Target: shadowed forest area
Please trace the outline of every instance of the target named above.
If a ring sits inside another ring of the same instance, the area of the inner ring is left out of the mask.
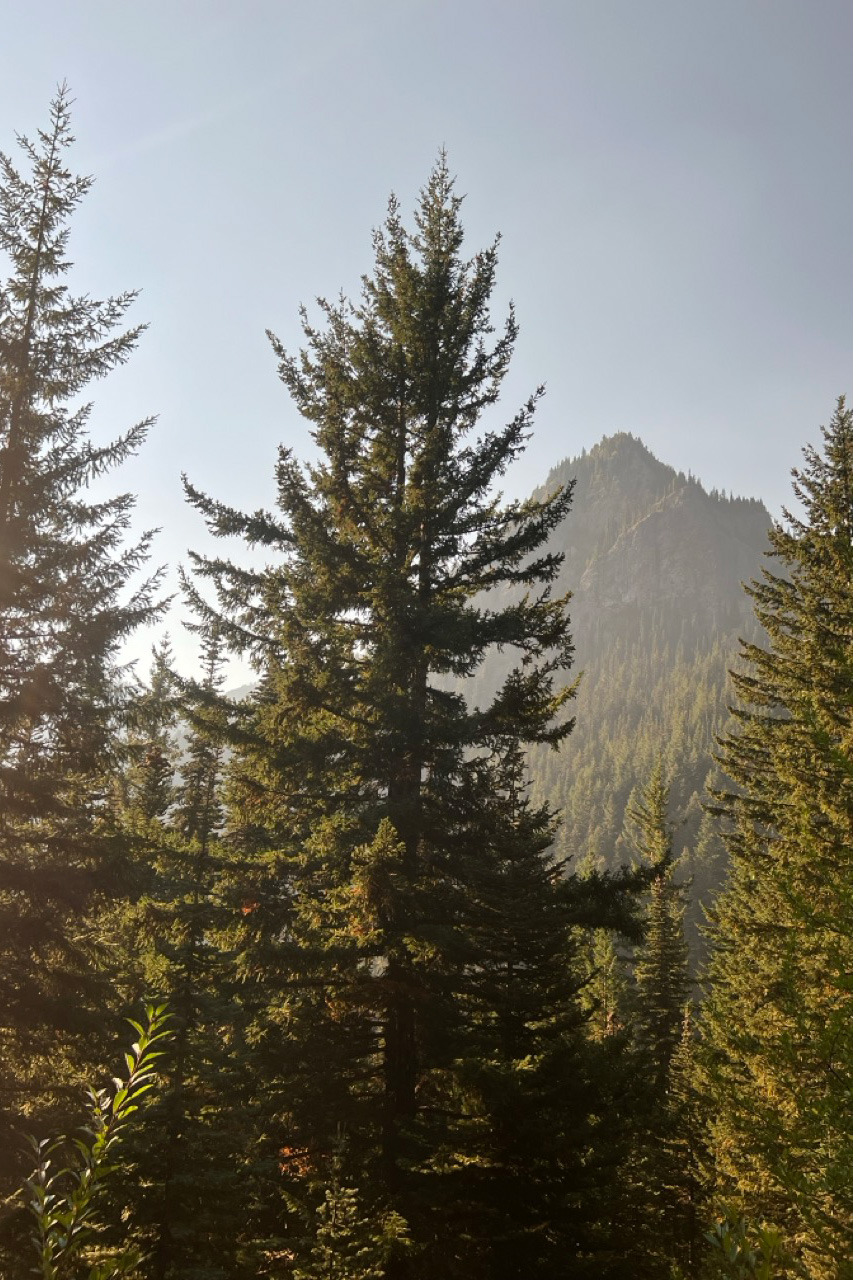
[[[163,622],[164,581],[150,565],[154,533],[130,537],[133,495],[90,488],[144,446],[148,419],[103,444],[87,434],[94,384],[131,358],[142,328],[127,323],[133,292],[101,300],[68,289],[73,215],[91,182],[74,174],[68,94],[58,93],[44,129],[0,162],[0,1082],[0,1275],[58,1280],[576,1280],[844,1279],[853,1276],[853,1045],[851,1041],[853,756],[853,414],[842,397],[794,477],[792,510],[776,523],[759,501],[707,490],[622,432],[559,464],[527,501],[501,499],[501,478],[530,442],[541,387],[519,406],[496,409],[518,335],[515,313],[492,314],[498,245],[466,246],[458,191],[442,152],[411,214],[391,198],[360,293],[303,312],[304,349],[293,352],[269,335],[285,398],[310,426],[318,457],[308,464],[280,446],[274,510],[243,511],[185,478],[186,499],[222,550],[188,554],[181,580],[185,622],[199,637],[198,672],[180,675],[163,638],[143,679],[122,656],[129,636]],[[239,654],[255,678],[239,695],[226,691],[226,661]]]

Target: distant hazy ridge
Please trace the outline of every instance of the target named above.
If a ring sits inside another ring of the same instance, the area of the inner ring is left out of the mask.
[[[575,673],[584,672],[574,708],[577,728],[559,752],[536,750],[531,760],[534,793],[564,812],[559,851],[579,858],[589,851],[611,865],[629,857],[621,836],[632,787],[645,782],[660,752],[672,782],[676,849],[684,856],[685,874],[693,877],[693,898],[705,900],[722,876],[721,853],[700,805],[705,781],[712,768],[713,737],[726,720],[727,670],[735,663],[739,636],[756,634],[751,603],[741,584],[759,575],[771,516],[761,502],[706,492],[699,482],[658,461],[639,440],[623,432],[553,469],[539,494],[576,479],[573,510],[552,541],[566,556],[556,591],[573,591],[570,613],[576,648]],[[483,684],[495,684],[510,655],[496,655],[483,677]]]

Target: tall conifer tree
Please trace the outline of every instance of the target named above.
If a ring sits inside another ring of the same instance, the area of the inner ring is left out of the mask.
[[[234,877],[242,899],[244,999],[254,1010],[253,1037],[267,1168],[280,1185],[267,1225],[266,1258],[296,1253],[308,1268],[317,1248],[285,1206],[313,1219],[333,1174],[359,1211],[359,1232],[385,1244],[388,1276],[527,1275],[595,1248],[575,1211],[591,1088],[574,999],[567,893],[549,869],[550,813],[528,807],[520,770],[520,748],[529,743],[559,744],[572,727],[564,712],[573,690],[556,684],[572,661],[564,604],[548,591],[560,562],[545,543],[570,506],[568,490],[542,501],[502,504],[492,486],[525,445],[538,392],[505,427],[473,434],[497,400],[517,336],[513,312],[495,338],[488,310],[495,279],[496,245],[464,261],[459,201],[442,157],[420,197],[414,233],[406,231],[393,199],[359,303],[322,303],[323,327],[304,321],[307,349],[294,358],[273,338],[283,381],[314,435],[320,457],[305,470],[282,448],[277,471],[279,514],[242,515],[188,487],[189,496],[218,535],[237,535],[265,548],[274,563],[259,573],[196,557],[197,572],[215,583],[229,641],[250,653],[262,677],[235,744],[228,837],[242,852]],[[495,697],[482,706],[467,703],[463,687],[495,645],[519,658]],[[521,1171],[528,1156],[543,1175],[523,1204]],[[486,593],[504,584],[518,588],[514,604],[494,605]],[[496,1187],[507,1212],[492,1241]],[[576,1126],[555,1116],[574,1105]]]
[[[122,700],[119,649],[130,631],[153,616],[151,581],[134,591],[129,583],[147,555],[150,534],[131,547],[124,543],[133,501],[129,495],[94,500],[84,492],[89,482],[137,450],[149,425],[141,422],[113,443],[96,446],[86,434],[91,405],[80,402],[89,385],[128,359],[141,329],[120,330],[133,293],[100,301],[69,291],[68,220],[91,184],[66,168],[66,152],[71,143],[68,94],[63,87],[52,104],[49,127],[33,141],[19,137],[25,167],[19,171],[10,157],[0,154],[0,251],[10,272],[0,287],[0,946],[0,1057],[4,1068],[3,1099],[32,1100],[38,1095],[37,1063],[48,1048],[56,1064],[66,1050],[72,1060],[101,1018],[92,960],[93,931],[84,922],[95,899],[116,889],[117,849],[104,813],[108,788],[104,778]]]
[[[175,733],[178,719],[178,702],[171,669],[173,660],[169,636],[154,648],[148,684],[137,691],[134,701],[132,719],[122,744],[123,767],[116,777],[117,796],[116,803],[125,824],[135,826],[143,835],[146,824],[154,824],[153,839],[158,843],[160,831],[156,824],[164,821],[176,798],[175,783],[179,754]]]
[[[716,793],[731,861],[729,883],[714,912],[709,998],[703,1015],[706,1110],[711,1124],[711,1152],[722,1200],[740,1205],[749,1219],[774,1218],[785,1230],[789,1245],[814,1280],[835,1280],[852,1274],[853,1187],[853,1042],[850,974],[853,970],[853,719],[853,414],[842,398],[823,437],[823,449],[805,448],[803,469],[794,473],[794,490],[802,514],[788,514],[772,531],[772,553],[781,567],[748,588],[769,643],[746,645],[734,685],[742,704],[721,747],[721,760],[731,786]]]
[[[647,785],[629,811],[635,849],[652,873],[646,912],[646,930],[643,944],[636,952],[634,970],[636,997],[635,1033],[643,1056],[650,1090],[656,1099],[662,1099],[665,1093],[672,1060],[680,1040],[689,988],[687,947],[684,929],[684,889],[676,882],[673,861],[672,829],[669,814],[670,789],[664,777],[662,763],[658,762]]]
[[[633,1087],[634,1156],[630,1170],[628,1198],[635,1198],[639,1211],[637,1276],[657,1277],[668,1264],[688,1261],[696,1247],[695,1170],[683,1161],[691,1140],[686,1095],[692,1027],[685,1010],[689,990],[687,945],[684,931],[685,894],[675,875],[669,788],[660,759],[646,784],[629,808],[628,840],[651,875],[645,913],[645,938],[635,952],[632,1027],[636,1075]]]

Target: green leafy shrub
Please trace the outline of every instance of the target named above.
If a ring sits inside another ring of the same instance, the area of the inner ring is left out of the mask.
[[[32,1222],[31,1238],[36,1260],[29,1273],[45,1280],[112,1280],[135,1275],[142,1257],[132,1244],[114,1249],[98,1247],[103,1228],[97,1217],[103,1184],[115,1167],[116,1148],[131,1117],[138,1111],[141,1100],[156,1084],[155,1062],[163,1053],[158,1046],[171,1034],[165,1005],[148,1005],[145,1025],[128,1019],[138,1038],[124,1057],[128,1077],[114,1077],[112,1088],[89,1089],[89,1124],[75,1137],[61,1136],[44,1140],[30,1139],[36,1159],[35,1170],[24,1186]]]
[[[778,1228],[768,1223],[753,1227],[741,1218],[733,1218],[726,1214],[705,1237],[711,1247],[717,1270],[713,1273],[726,1280],[778,1280],[781,1274],[780,1269],[785,1263],[782,1235]]]

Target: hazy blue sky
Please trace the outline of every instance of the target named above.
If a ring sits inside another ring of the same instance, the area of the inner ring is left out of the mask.
[[[534,442],[506,486],[513,494],[529,491],[559,459],[619,429],[638,433],[659,457],[715,486],[763,497],[775,510],[787,499],[789,470],[843,391],[853,392],[853,76],[853,4],[844,0],[275,0],[33,0],[6,5],[0,49],[0,149],[45,122],[49,97],[64,77],[75,94],[76,163],[98,181],[73,226],[78,286],[94,294],[140,287],[136,316],[151,323],[133,363],[98,390],[95,430],[106,434],[152,412],[160,419],[143,456],[125,471],[125,484],[140,490],[141,523],[163,525],[158,554],[173,564],[204,542],[197,517],[182,508],[179,472],[223,499],[251,508],[271,501],[275,447],[283,439],[304,456],[311,445],[276,376],[265,327],[295,346],[299,302],[355,289],[371,262],[370,234],[393,187],[408,210],[441,145],[445,145],[465,203],[471,252],[503,232],[499,305],[514,298],[523,331],[505,399],[506,414],[540,381],[549,386]]]

